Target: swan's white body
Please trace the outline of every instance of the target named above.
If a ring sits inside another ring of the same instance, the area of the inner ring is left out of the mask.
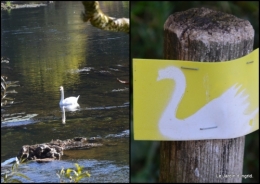
[[[78,102],[77,102],[79,98],[80,94],[78,97],[69,97],[65,99],[64,98],[64,90],[62,86],[60,86],[61,95],[61,99],[59,105],[62,106],[79,106]]]
[[[250,126],[249,122],[255,117],[259,110],[258,108],[249,114],[246,114],[246,110],[249,106],[249,102],[247,102],[248,95],[244,95],[244,90],[238,94],[237,93],[241,86],[234,85],[217,98],[214,99],[208,103],[191,116],[184,119],[180,119],[176,118],[176,113],[178,105],[181,100],[186,88],[186,81],[183,72],[178,68],[171,66],[164,69],[159,70],[159,75],[157,81],[163,79],[171,79],[175,81],[175,89],[168,105],[163,113],[159,122],[159,129],[161,134],[173,140],[190,140],[213,139],[235,138],[249,133],[252,127]]]

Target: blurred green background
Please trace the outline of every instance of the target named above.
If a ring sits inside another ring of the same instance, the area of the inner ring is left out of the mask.
[[[219,1],[215,2],[211,1],[187,1],[171,2],[161,1],[135,2],[131,1],[131,58],[143,58],[147,59],[151,58],[156,59],[163,59],[163,26],[168,16],[175,12],[188,10],[188,9],[196,7],[205,7],[235,15],[236,16],[243,19],[247,19],[252,25],[255,31],[254,49],[259,47],[259,1]],[[156,141],[133,141],[133,133],[131,130],[131,182],[158,182],[159,174],[159,148],[160,142]],[[248,183],[259,183],[259,130],[246,136],[246,142],[244,156],[244,161],[243,174],[252,174],[253,178],[247,179],[243,179],[243,182]]]

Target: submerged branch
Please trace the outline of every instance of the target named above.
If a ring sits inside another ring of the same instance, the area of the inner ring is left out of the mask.
[[[90,22],[93,26],[101,29],[104,30],[119,32],[122,32],[129,33],[129,19],[127,18],[118,18],[110,17],[104,14],[100,8],[99,6],[99,2],[97,1],[83,1],[82,3],[84,6],[85,10],[86,11],[82,13],[82,18],[84,22],[90,21]]]

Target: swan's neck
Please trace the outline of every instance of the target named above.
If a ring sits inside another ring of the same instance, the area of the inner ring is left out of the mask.
[[[170,76],[166,77],[175,81],[175,84],[173,92],[169,102],[166,108],[163,113],[159,122],[159,127],[161,134],[168,137],[173,137],[171,136],[176,135],[182,134],[183,130],[183,126],[186,126],[182,123],[185,123],[185,120],[181,120],[177,118],[176,119],[176,114],[178,107],[179,104],[185,91],[186,83],[185,77],[181,70],[177,68],[176,70],[176,68],[172,71],[170,71]]]
[[[64,92],[65,91],[61,90],[61,101],[60,101],[61,103],[64,99]]]
[[[186,82],[185,77],[181,70],[180,71],[177,75],[174,75],[170,78],[175,81],[175,86],[172,95],[164,112],[162,118],[165,120],[169,120],[169,119],[173,120],[177,120],[176,115],[176,111],[177,113],[178,106],[184,94],[186,86]]]

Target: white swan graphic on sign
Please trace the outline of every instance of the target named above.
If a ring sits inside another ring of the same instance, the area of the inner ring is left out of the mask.
[[[164,69],[159,70],[159,74],[157,81],[164,79],[171,79],[175,81],[175,87],[171,98],[159,121],[159,129],[162,135],[174,140],[189,140],[212,139],[218,139],[233,138],[245,135],[245,134],[249,133],[252,127],[249,123],[257,114],[260,108],[256,108],[251,114],[246,114],[246,110],[250,105],[247,100],[248,96],[244,94],[245,89],[237,94],[237,93],[241,86],[236,84],[231,87],[220,96],[212,100],[192,115],[184,119],[180,119],[176,118],[176,113],[178,105],[180,102],[185,91],[186,85],[185,77],[182,71],[176,67],[171,66]]]

